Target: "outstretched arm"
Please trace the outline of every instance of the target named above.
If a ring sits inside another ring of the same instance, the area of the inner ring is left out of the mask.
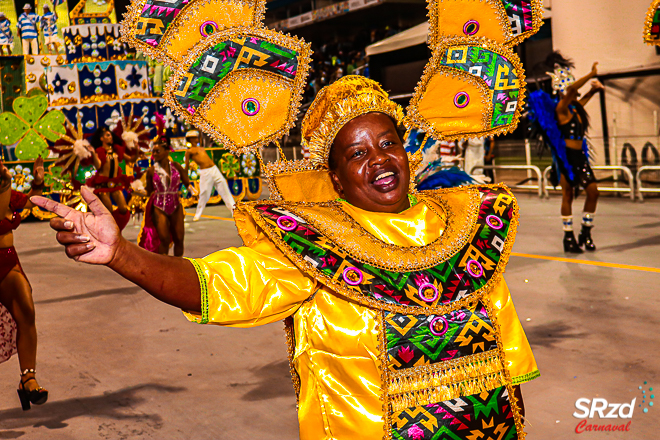
[[[81,187],[81,195],[88,205],[90,212],[83,213],[49,199],[37,196],[32,198],[34,204],[59,216],[51,220],[51,227],[57,231],[56,240],[64,246],[67,256],[77,261],[107,266],[128,280],[139,286],[156,298],[166,303],[188,311],[201,312],[201,294],[198,277],[193,264],[184,259],[151,253],[124,239],[121,234],[111,214],[89,188]]]
[[[590,100],[594,95],[600,91],[605,89],[605,87],[601,82],[597,80],[593,80],[591,83],[591,87],[590,91],[583,96],[579,101],[582,106],[584,107]]]

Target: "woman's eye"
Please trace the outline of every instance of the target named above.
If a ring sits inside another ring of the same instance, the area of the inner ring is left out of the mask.
[[[363,155],[364,153],[363,151],[359,150],[355,151],[352,155],[351,158],[355,158]]]
[[[382,145],[382,147],[386,147],[394,144],[394,142],[390,141],[384,141]]]

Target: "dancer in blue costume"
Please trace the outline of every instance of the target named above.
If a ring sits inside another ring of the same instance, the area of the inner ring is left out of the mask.
[[[591,72],[577,81],[569,70],[575,66],[570,60],[564,58],[559,52],[554,52],[548,59],[547,64],[554,67],[554,72],[548,72],[552,79],[553,90],[557,97],[552,97],[541,89],[532,93],[529,101],[532,117],[543,130],[546,143],[552,148],[554,174],[553,185],[561,184],[563,197],[561,211],[564,233],[564,252],[583,253],[582,246],[589,251],[594,251],[596,247],[591,236],[591,232],[599,194],[596,178],[589,164],[589,154],[586,138],[586,133],[589,127],[589,118],[584,107],[591,98],[605,87],[597,80],[591,81],[591,89],[584,96],[580,96],[579,90],[597,75],[597,62],[593,64]],[[582,218],[582,228],[577,240],[574,235],[572,217],[572,202],[580,187],[584,189],[586,194]]]

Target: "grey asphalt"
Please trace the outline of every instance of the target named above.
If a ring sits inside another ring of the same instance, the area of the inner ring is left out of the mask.
[[[159,302],[107,269],[68,261],[45,222],[27,222],[16,231],[16,247],[34,290],[39,338],[38,378],[52,393],[48,404],[23,413],[17,399],[18,365],[16,357],[0,365],[0,439],[298,439],[295,398],[289,377],[284,334],[280,322],[253,329],[234,329],[188,323],[179,311]],[[660,387],[660,358],[658,347],[660,272],[512,256],[505,276],[543,376],[522,386],[528,418],[528,439],[659,439],[660,408],[649,405],[652,386]],[[598,252],[573,258],[585,261],[660,268],[660,199],[651,199],[641,205],[624,198],[602,198],[594,231]],[[530,194],[519,194],[521,222],[514,252],[563,258],[558,196],[543,201]],[[588,423],[615,424],[631,422],[628,432],[601,432],[576,434],[575,402],[580,398],[604,398],[610,403],[629,403],[637,397],[632,419],[589,419]],[[204,218],[198,223],[187,223],[185,256],[200,257],[226,246],[241,245],[232,222]],[[204,214],[228,217],[225,206],[209,206]],[[135,241],[138,226],[130,224],[124,234]],[[641,386],[648,392],[643,405]]]

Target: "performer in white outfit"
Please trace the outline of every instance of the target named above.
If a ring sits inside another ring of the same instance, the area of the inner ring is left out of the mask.
[[[191,158],[198,166],[198,172],[200,176],[199,186],[200,192],[195,215],[193,221],[199,220],[206,205],[212,193],[214,187],[232,214],[235,204],[234,199],[230,191],[226,180],[218,168],[213,162],[199,142],[199,132],[195,130],[186,133],[186,141],[191,144],[185,155],[185,169],[188,173]]]

